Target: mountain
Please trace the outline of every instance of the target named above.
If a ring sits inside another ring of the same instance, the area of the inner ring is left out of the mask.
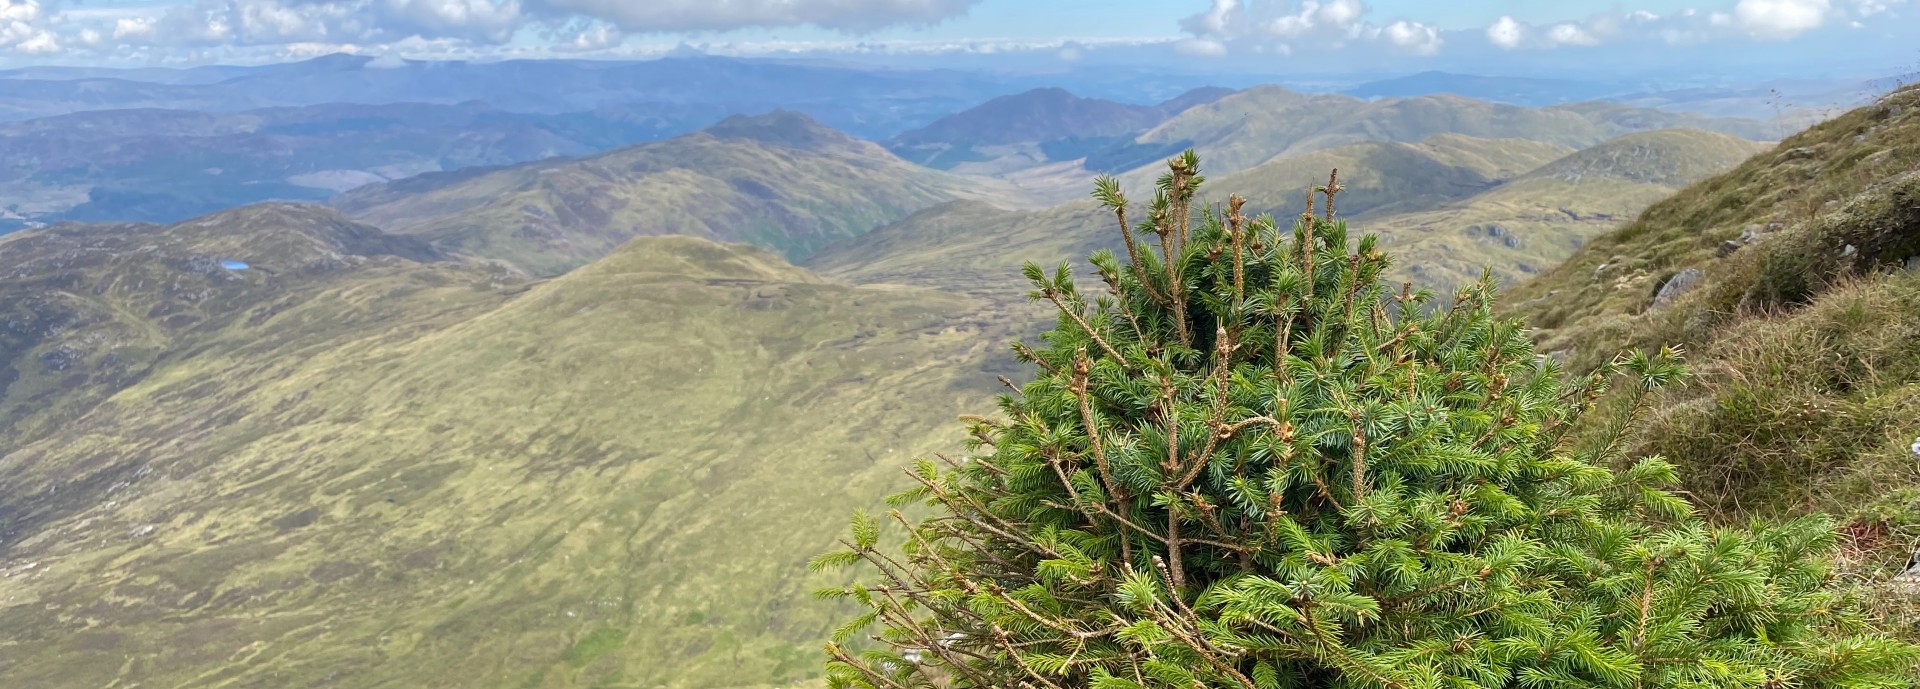
[[[1342,93],[1363,99],[1412,97],[1442,94],[1448,94],[1481,100],[1529,106],[1543,106],[1601,99],[1628,91],[1627,87],[1613,84],[1561,79],[1490,76],[1459,74],[1437,71],[1429,71],[1416,74],[1364,83]]]
[[[1765,145],[1723,134],[1698,130],[1663,130],[1626,135],[1566,156],[1467,197],[1394,213],[1365,216],[1360,227],[1379,234],[1403,261],[1397,271],[1417,283],[1445,290],[1472,282],[1488,269],[1503,282],[1514,282],[1539,273],[1559,263],[1591,239],[1612,230],[1641,211],[1688,186],[1735,167],[1764,149]]]
[[[1856,564],[1868,574],[1892,574],[1905,567],[1920,529],[1920,482],[1912,447],[1920,430],[1920,196],[1920,89],[1910,87],[1783,140],[1778,147],[1652,206],[1630,223],[1589,243],[1561,265],[1513,289],[1510,310],[1534,325],[1539,343],[1576,373],[1592,369],[1624,350],[1682,346],[1695,376],[1688,386],[1652,399],[1650,429],[1625,441],[1632,452],[1663,454],[1678,463],[1687,490],[1712,514],[1730,521],[1823,512],[1839,516],[1854,541]],[[1602,424],[1622,413],[1617,404]]]
[[[1288,219],[1304,210],[1306,188],[1325,183],[1330,170],[1340,169],[1344,192],[1339,198],[1344,216],[1361,220],[1410,210],[1422,210],[1483,192],[1574,152],[1572,148],[1559,144],[1518,139],[1486,139],[1445,133],[1417,143],[1377,142],[1345,145],[1309,153],[1281,157],[1247,170],[1212,178],[1207,187],[1209,196],[1241,195],[1248,199],[1248,208]]]
[[[54,689],[108,686],[785,686],[819,677],[817,645],[844,612],[809,600],[811,589],[841,582],[808,573],[806,560],[832,546],[850,509],[879,506],[909,457],[961,447],[954,415],[991,406],[995,374],[1018,375],[1001,348],[1012,327],[976,300],[922,289],[860,287],[815,276],[764,250],[688,237],[643,237],[564,277],[530,284],[477,265],[443,261],[429,249],[312,206],[248,207],[171,226],[69,225],[0,237],[5,432],[0,440],[0,685]]]
[[[1233,93],[1229,88],[1199,88],[1157,105],[1137,105],[1077,96],[1057,86],[996,98],[976,107],[939,119],[924,127],[901,134],[888,142],[888,148],[908,161],[948,170],[964,163],[985,161],[1010,155],[1033,155],[1036,149],[1045,153],[1032,162],[1074,159],[1065,149],[1107,144],[1117,137],[1133,137],[1178,113]]]
[[[1248,170],[1209,179],[1202,198],[1217,204],[1233,193],[1247,197],[1247,215],[1271,214],[1284,224],[1303,211],[1306,188],[1324,183],[1329,170],[1341,170],[1340,214],[1362,232],[1379,234],[1402,260],[1395,276],[1444,290],[1475,279],[1487,267],[1506,282],[1541,272],[1597,236],[1687,184],[1736,166],[1762,145],[1725,134],[1695,130],[1664,130],[1624,136],[1581,151],[1543,142],[1441,135],[1419,143],[1365,143],[1280,158]],[[1111,215],[1090,202],[1074,202],[1039,212],[1002,210],[980,202],[960,201],[932,208],[853,240],[832,245],[804,261],[811,270],[857,282],[931,285],[967,293],[1012,296],[1021,286],[1008,280],[1027,259],[1050,265],[1103,248],[1119,249]]]
[[[178,225],[64,225],[0,238],[0,351],[0,429],[6,437],[35,436],[70,421],[127,385],[146,377],[167,353],[182,348],[204,329],[217,328],[256,309],[271,310],[278,299],[317,281],[363,279],[375,284],[392,261],[432,261],[438,254],[418,240],[390,236],[318,206],[268,205],[237,210]]]
[[[335,104],[223,113],[164,110],[107,110],[0,124],[0,205],[22,221],[55,222],[62,220],[172,222],[230,207],[269,200],[319,200],[353,187],[430,171],[515,163],[556,156],[577,156],[694,131],[729,114],[711,107],[659,104],[610,107],[588,112],[547,115],[508,113],[479,103],[370,105]]]
[[[1240,171],[1280,157],[1304,154],[1348,144],[1374,142],[1418,142],[1440,134],[1460,134],[1482,138],[1514,138],[1583,148],[1634,131],[1687,127],[1722,131],[1749,138],[1762,138],[1766,126],[1758,122],[1662,112],[1601,103],[1532,108],[1487,102],[1449,95],[1440,95],[1367,101],[1345,95],[1296,93],[1275,85],[1248,89],[1186,111],[1125,144],[1089,156],[1088,169],[1116,173],[1129,172],[1137,184],[1157,176],[1159,161],[1188,148],[1197,149],[1217,175]]]
[[[537,274],[555,275],[600,257],[632,237],[674,234],[753,243],[798,259],[836,240],[855,236],[929,206],[979,191],[980,182],[912,166],[875,144],[848,137],[796,112],[778,111],[763,116],[730,118],[702,132],[578,159],[555,159],[496,169],[433,174],[352,190],[332,202],[351,216],[402,235],[419,237],[453,253],[505,261]]]

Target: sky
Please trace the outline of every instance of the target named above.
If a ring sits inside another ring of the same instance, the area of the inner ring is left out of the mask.
[[[1274,72],[1405,71],[1420,68],[1515,74],[1673,69],[1677,63],[1702,70],[1893,73],[1920,72],[1920,0],[0,0],[0,64],[136,66],[274,62],[342,51],[413,59],[642,58],[678,50],[730,55],[880,61],[974,60],[1036,67],[1154,61],[1186,68]]]

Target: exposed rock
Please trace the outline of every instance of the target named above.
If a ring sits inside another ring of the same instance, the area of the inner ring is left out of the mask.
[[[1674,301],[1698,286],[1704,275],[1698,268],[1688,268],[1667,280],[1659,290],[1651,306],[1653,310],[1667,307]]]
[[[63,345],[39,354],[39,359],[48,371],[66,371],[82,358],[83,352],[71,346]]]
[[[1858,249],[1855,245],[1847,244],[1843,249],[1841,255],[1844,258],[1853,256],[1858,253]]]
[[[1920,272],[1920,255],[1915,255],[1917,256],[1909,257],[1904,263],[1904,270],[1908,272]]]
[[[1743,242],[1731,240],[1721,242],[1716,251],[1716,255],[1721,258],[1730,256],[1744,246]]]
[[[1602,263],[1595,268],[1592,274],[1594,278],[1598,278],[1610,265],[1609,263]]]

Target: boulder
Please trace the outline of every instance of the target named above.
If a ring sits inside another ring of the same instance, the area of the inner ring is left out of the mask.
[[[1669,306],[1676,300],[1697,287],[1705,275],[1698,268],[1688,268],[1668,279],[1662,286],[1654,298],[1651,308],[1657,310]]]

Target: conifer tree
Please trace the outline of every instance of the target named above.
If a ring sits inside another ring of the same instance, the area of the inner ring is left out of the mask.
[[[1038,347],[1015,346],[1037,377],[1002,398],[999,418],[969,417],[975,451],[966,459],[919,462],[896,504],[926,518],[856,516],[846,550],[818,557],[816,567],[861,566],[872,575],[866,583],[821,593],[857,601],[863,611],[827,646],[833,688],[995,687],[1027,689],[1621,687],[1910,687],[1914,649],[1877,634],[1830,582],[1831,525],[1818,519],[1742,530],[1707,526],[1671,491],[1675,470],[1661,459],[1621,460],[1622,426],[1590,456],[1574,456],[1568,430],[1613,378],[1630,379],[1641,395],[1683,374],[1674,352],[1623,357],[1610,369],[1572,383],[1533,350],[1521,324],[1494,316],[1490,278],[1435,306],[1430,293],[1382,285],[1389,260],[1371,235],[1352,242],[1336,211],[1338,175],[1308,193],[1308,210],[1284,233],[1271,218],[1245,218],[1242,199],[1193,211],[1202,179],[1192,152],[1172,160],[1139,226],[1115,180],[1100,179],[1095,194],[1113,214],[1126,254],[1095,253],[1100,295],[1089,297],[1064,264],[1052,273],[1028,264],[1033,297],[1058,307],[1059,322]],[[880,545],[883,532],[902,534],[898,548]]]

